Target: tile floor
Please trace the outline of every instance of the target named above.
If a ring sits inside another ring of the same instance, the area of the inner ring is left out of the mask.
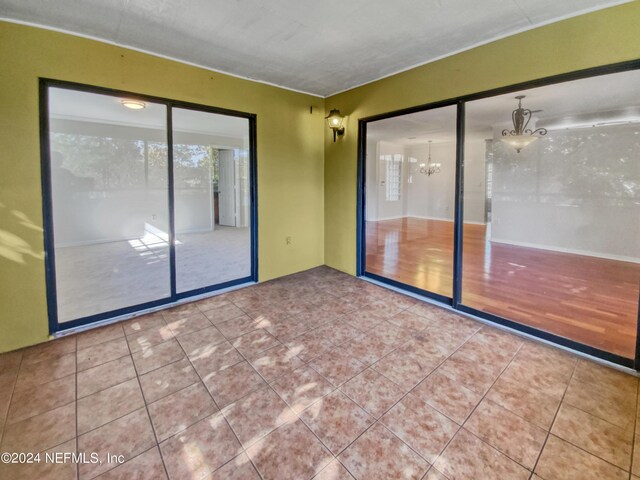
[[[636,432],[638,379],[490,327],[323,267],[0,356],[0,451],[58,453],[97,453],[103,463],[0,465],[1,479],[297,479],[394,479],[453,480],[564,479],[595,480],[640,479],[640,431]],[[125,463],[108,462],[106,453],[123,456]]]

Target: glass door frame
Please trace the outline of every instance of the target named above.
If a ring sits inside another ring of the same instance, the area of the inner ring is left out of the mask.
[[[467,102],[510,93],[522,90],[604,75],[635,70],[640,70],[640,59],[580,70],[510,85],[476,93],[443,100],[366,117],[358,119],[357,191],[356,230],[356,275],[383,283],[441,303],[459,311],[479,318],[609,362],[640,371],[640,297],[638,301],[638,316],[636,330],[635,359],[628,358],[496,315],[467,306],[462,303],[463,231],[465,119],[465,107]],[[417,288],[407,284],[366,271],[366,163],[367,123],[453,105],[457,105],[456,132],[456,159],[453,252],[453,294],[451,298]]]
[[[177,303],[181,300],[243,284],[258,281],[257,152],[256,142],[257,132],[257,114],[250,113],[187,102],[121,90],[47,78],[39,78],[39,102],[41,177],[46,290],[49,328],[50,334],[109,319],[128,315],[154,308]],[[164,105],[166,109],[168,207],[169,217],[169,249],[170,295],[164,298],[100,313],[61,323],[58,320],[55,256],[53,205],[52,196],[53,192],[50,157],[49,104],[49,88],[54,88],[126,98]],[[174,108],[178,108],[247,119],[249,132],[250,252],[250,275],[244,277],[183,292],[177,292],[176,275],[174,178],[173,159],[173,125],[172,116]]]

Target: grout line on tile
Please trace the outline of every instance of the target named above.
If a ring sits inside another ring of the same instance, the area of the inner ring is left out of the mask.
[[[134,370],[136,373],[136,378],[143,400],[145,410],[147,414],[147,418],[152,428],[152,430],[161,459],[166,476],[169,478],[168,471],[163,457],[161,452],[160,445],[154,424],[153,424],[143,391],[139,376],[138,371],[133,360],[133,355],[131,352],[128,341],[127,342],[127,348],[129,352],[129,355],[134,366]]]
[[[560,409],[564,401],[564,398],[571,382],[574,377],[578,364],[578,362],[576,362],[572,371],[571,377],[567,383],[553,419],[547,431],[545,439],[531,471],[535,473],[537,466],[548,441],[552,429],[555,422]]]
[[[179,341],[178,344],[182,350],[185,356],[191,365],[199,379],[201,385],[203,386],[218,410],[218,412],[222,417],[238,443],[242,451],[251,463],[254,469],[262,480],[263,476],[257,468],[253,461],[247,453],[245,448],[225,416],[222,412],[222,410],[216,401],[211,392],[206,386],[200,374],[195,367],[191,359],[187,354],[182,346]],[[235,458],[239,455],[236,455],[223,464],[214,470],[210,471],[208,475],[210,475]],[[166,441],[176,435],[185,430],[183,429],[163,441]],[[242,358],[244,358],[240,352],[229,342],[234,349],[239,353]],[[164,458],[161,449],[159,448],[162,459],[164,465]],[[250,364],[251,368],[254,367]],[[201,419],[197,421],[201,421]],[[190,426],[185,428],[189,428]]]
[[[20,361],[13,382],[12,381],[11,394],[7,406],[6,412],[4,413],[3,417],[2,431],[0,431],[0,447],[4,439],[4,435],[6,432],[8,426],[8,421],[9,413],[15,392],[15,388],[17,383],[18,377],[20,373],[24,356],[24,351],[20,357]]]

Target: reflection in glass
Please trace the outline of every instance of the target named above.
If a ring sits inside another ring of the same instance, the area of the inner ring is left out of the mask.
[[[453,277],[453,225],[455,190],[456,108],[452,106],[367,123],[366,168],[366,256],[365,267],[368,272],[444,296],[451,297]]]
[[[176,270],[177,292],[184,292],[251,276],[249,161],[249,124],[247,119],[198,111],[175,108],[173,112],[173,148],[176,250]]]
[[[640,74],[636,71],[579,80],[470,102],[466,105],[463,278],[462,304],[629,358],[634,357],[640,277],[640,82]],[[545,128],[548,133],[518,151],[501,139],[502,129],[509,128],[515,95],[526,94],[527,107],[535,111],[529,128]],[[486,219],[478,224],[468,225],[471,217]],[[474,179],[485,177],[483,184]]]
[[[166,111],[163,105],[147,103],[145,109],[136,111],[125,108],[117,97],[52,88],[49,92],[50,156],[58,319],[61,323],[170,296],[168,232],[168,191],[167,178]]]

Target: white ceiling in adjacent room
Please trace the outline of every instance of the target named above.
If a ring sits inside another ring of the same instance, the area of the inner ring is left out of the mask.
[[[596,125],[623,123],[627,122],[640,123],[640,70],[594,77],[524,90],[478,100],[465,103],[465,138],[472,140],[492,138],[494,129],[512,128],[511,113],[518,105],[515,95],[525,95],[523,107],[536,111],[533,118],[537,126],[551,129],[580,128]],[[425,144],[429,139],[435,143],[456,142],[456,110],[455,105],[367,123],[367,134],[369,138],[407,145]]]
[[[0,18],[58,29],[165,56],[216,70],[321,96],[330,95],[486,42],[564,18],[626,2],[622,0],[401,0],[392,1],[352,0],[79,0],[0,0]]]

